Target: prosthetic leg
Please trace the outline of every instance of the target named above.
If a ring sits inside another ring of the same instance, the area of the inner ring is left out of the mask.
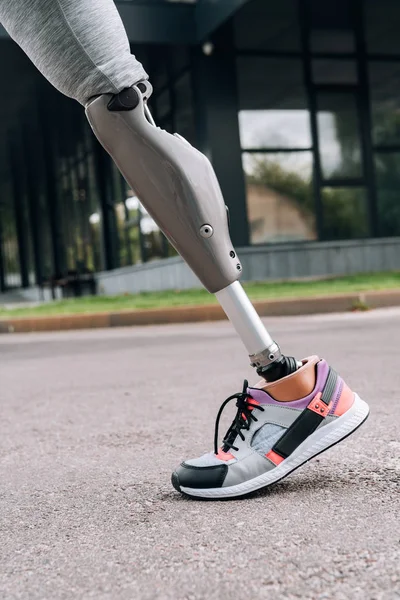
[[[238,281],[242,268],[230,241],[227,212],[215,174],[208,160],[179,135],[172,135],[156,127],[146,106],[152,88],[148,82],[142,82],[115,95],[103,95],[92,100],[86,107],[86,114],[98,139],[109,153],[152,217],[198,277],[209,292],[214,293],[246,346],[251,363],[264,379],[252,389],[245,380],[242,392],[229,397],[222,405],[216,420],[214,452],[183,462],[172,475],[172,484],[178,491],[191,496],[210,498],[230,498],[244,495],[280,480],[302,464],[352,433],[368,416],[368,405],[353,392],[327,363],[316,356],[310,357],[299,363],[293,358],[283,356],[278,346],[269,335]],[[218,428],[221,412],[230,400],[236,400],[237,414],[222,442],[222,447],[218,446]]]
[[[50,82],[60,91],[86,105],[86,114],[98,139],[111,156],[151,216],[207,289],[216,295],[247,349],[251,362],[263,379],[253,388],[245,381],[241,393],[233,395],[222,404],[216,420],[214,452],[183,462],[172,475],[172,482],[177,491],[194,496],[221,498],[241,496],[277,481],[311,458],[351,434],[368,416],[368,407],[324,361],[315,356],[298,362],[293,358],[285,357],[266,330],[238,281],[242,267],[230,240],[227,212],[215,174],[209,161],[178,134],[172,135],[156,127],[146,106],[152,91],[143,68],[130,53],[129,42],[114,3],[110,0],[62,0],[44,2],[27,0],[0,3],[0,19],[8,31]],[[218,425],[222,410],[230,400],[236,400],[237,413],[222,442],[222,448],[218,444]]]
[[[297,370],[297,362],[292,358],[284,357],[264,326],[238,280],[242,271],[242,267],[230,240],[227,210],[214,172],[209,160],[178,134],[172,135],[155,126],[146,103],[152,91],[151,86],[146,80],[137,85],[126,89],[114,96],[106,95],[95,98],[86,107],[87,117],[98,139],[112,157],[127,181],[135,191],[148,212],[209,292],[214,293],[242,340],[249,354],[252,365],[256,367],[259,373],[271,381]]]

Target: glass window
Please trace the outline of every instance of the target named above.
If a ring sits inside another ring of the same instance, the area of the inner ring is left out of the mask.
[[[277,2],[266,2],[266,0],[251,0],[237,12],[234,18],[234,24],[236,45],[239,49],[256,50],[291,51],[300,51],[300,33],[297,0],[281,0]]]
[[[243,165],[246,177],[247,199],[247,208],[250,232],[250,240],[252,244],[287,241],[316,239],[316,234],[314,216],[314,202],[312,190],[312,152],[290,152],[288,153],[277,153],[243,154]]]
[[[400,53],[400,38],[399,34],[400,26],[400,5],[398,0],[365,0],[364,5],[364,13],[365,31],[367,51],[370,53],[385,54],[393,54]]]
[[[188,72],[175,82],[175,107],[174,122],[176,131],[191,143],[195,145],[196,139],[192,88],[190,74]]]
[[[323,59],[314,59],[312,62],[312,70],[313,82],[317,84],[357,84],[357,70],[355,61],[351,60]]]
[[[326,53],[330,53],[345,54],[355,52],[355,46],[353,32],[339,29],[331,29],[327,30],[319,29],[311,32],[311,46],[312,52],[321,54]]]
[[[132,190],[128,190],[128,194],[125,203],[128,213],[127,227],[128,227],[130,241],[135,253],[140,249],[140,252],[143,262],[158,258],[163,258],[166,254],[166,246],[163,235],[155,222],[144,207],[137,196]]]
[[[70,232],[72,237],[72,243],[75,251],[74,258],[74,263],[72,267],[72,270],[80,272],[84,263],[84,241],[80,225],[80,209],[81,197],[80,180],[79,180],[77,167],[71,158],[69,167],[70,185],[68,192],[68,200],[70,204],[70,213],[72,217],[71,224],[71,228]]]
[[[392,63],[372,62],[369,66],[370,92],[372,123],[372,130],[373,142],[378,145],[383,145],[400,144],[400,63]]]
[[[148,213],[144,207],[140,203],[139,214],[139,227],[146,261],[155,259],[165,257],[166,253],[166,248],[165,239],[162,233],[152,218]]]
[[[132,251],[129,238],[127,226],[126,189],[126,185],[114,163],[112,165],[112,193],[114,208],[114,214],[116,230],[115,233],[117,238],[116,243],[118,254],[118,266],[123,267],[132,264]]]
[[[102,244],[101,227],[101,212],[99,204],[99,197],[96,179],[93,153],[90,151],[86,158],[87,162],[87,184],[88,206],[88,212],[87,216],[89,227],[90,242],[92,249],[93,264],[90,268],[96,271],[103,270]]]
[[[41,268],[42,270],[42,276],[46,281],[54,275],[53,256],[52,246],[50,225],[48,208],[46,194],[42,191],[41,191],[36,201],[38,205],[38,223],[40,223],[39,230],[39,239],[42,264]]]
[[[167,58],[168,54],[168,47],[158,45],[154,45],[149,48],[149,59],[148,67],[146,64],[146,69],[149,69],[149,71],[151,82],[154,88],[155,93],[157,93],[159,89],[165,86],[168,82]]]
[[[318,112],[317,117],[321,166],[323,178],[328,179],[354,178],[362,176],[361,152],[359,134],[359,127],[355,96],[351,93],[319,92],[317,97],[318,105]]]
[[[375,168],[378,202],[379,235],[386,236],[396,236],[400,235],[400,153],[386,153],[375,155]]]
[[[29,201],[26,185],[26,172],[23,172],[21,163],[16,165],[17,171],[16,175],[20,183],[17,187],[18,192],[22,195],[19,199],[19,205],[21,224],[24,238],[25,250],[25,254],[24,259],[26,264],[25,266],[29,285],[35,285],[36,276],[35,275],[34,261],[33,244],[30,218]],[[0,231],[1,229],[1,213],[0,215]],[[0,198],[0,213],[2,202]],[[13,186],[13,194],[15,193],[15,189]],[[15,229],[15,235],[17,235],[17,231]]]
[[[66,267],[67,271],[73,271],[76,266],[76,255],[77,253],[73,228],[75,217],[73,209],[71,175],[67,158],[60,161],[60,208],[61,222],[63,226],[63,239],[66,255]]]
[[[308,111],[304,110],[263,110],[253,111],[239,111],[239,126],[241,145],[243,149],[278,148],[306,148],[311,146],[311,141],[309,117]]]
[[[180,75],[185,68],[189,68],[190,64],[190,51],[188,46],[177,45],[169,47],[169,59],[171,74],[174,78],[178,75]]]
[[[239,57],[238,64],[239,107],[239,121],[241,142],[242,148],[309,148],[311,144],[310,123],[306,97],[303,80],[303,74],[301,61],[296,59],[280,59],[260,57],[255,58]]]
[[[101,270],[102,264],[101,250],[102,246],[101,237],[102,218],[98,205],[98,192],[96,182],[93,154],[88,155],[77,147],[77,152],[75,156],[70,156],[59,160],[58,169],[58,198],[62,231],[63,247],[65,254],[62,259],[62,264],[61,268],[63,273],[84,273]]]
[[[171,109],[171,105],[170,90],[168,89],[163,92],[157,97],[155,99],[156,112],[157,120],[160,120],[166,117],[170,113]]]
[[[325,239],[343,239],[362,238],[368,236],[368,218],[366,196],[364,188],[332,188],[326,187],[321,190],[321,195],[323,211],[323,230]]]
[[[7,288],[17,287],[21,286],[21,280],[18,242],[12,193],[10,185],[3,184],[1,191],[0,214],[0,238],[1,246],[0,250],[2,254],[4,273],[4,283]]]
[[[133,191],[125,184],[126,193],[125,194],[125,224],[127,236],[129,243],[129,249],[131,264],[134,264],[139,262],[143,262],[145,258],[141,242],[139,226],[140,216],[140,204],[139,200]]]
[[[53,260],[53,250],[51,234],[50,219],[46,184],[45,183],[45,160],[43,148],[43,140],[39,135],[35,148],[36,152],[33,156],[35,167],[35,178],[34,187],[35,191],[34,202],[34,217],[38,247],[39,261],[39,273],[37,273],[39,279],[38,283],[45,281],[55,275]]]
[[[76,226],[77,268],[82,273],[95,271],[98,264],[98,250],[96,247],[96,226],[99,221],[93,216],[91,177],[86,150],[82,147],[79,152],[79,143],[78,150],[78,161],[76,165],[76,182],[77,190],[75,193],[76,202],[75,213],[77,220]]]
[[[352,8],[352,3],[347,0],[337,0],[329,3],[318,0],[309,0],[310,21],[311,33],[311,48],[312,52],[319,53],[331,52],[332,53],[350,53],[355,51],[355,43],[353,27]]]
[[[22,215],[21,215],[23,223],[25,237],[26,249],[26,253],[25,258],[27,265],[28,279],[29,285],[35,285],[35,275],[34,262],[33,245],[32,234],[30,222],[30,214],[28,202],[28,195],[25,189],[23,193],[22,206]]]

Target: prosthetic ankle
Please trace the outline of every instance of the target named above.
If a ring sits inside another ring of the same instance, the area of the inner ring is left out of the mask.
[[[252,365],[257,368],[258,373],[270,381],[278,379],[297,370],[298,364],[296,360],[282,355],[278,346],[269,335],[239,282],[242,268],[230,239],[227,209],[214,171],[208,159],[178,134],[172,135],[155,126],[146,103],[153,90],[149,82],[144,81],[115,95],[105,94],[92,99],[86,107],[86,115],[97,138],[111,156],[123,175],[153,219],[209,292],[214,293],[240,336],[249,353]]]

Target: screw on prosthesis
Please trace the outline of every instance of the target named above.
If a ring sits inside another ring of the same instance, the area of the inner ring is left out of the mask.
[[[297,360],[293,357],[281,356],[279,359],[268,365],[258,368],[257,371],[258,375],[267,380],[265,381],[272,382],[278,380],[297,371],[298,369],[298,365]]]

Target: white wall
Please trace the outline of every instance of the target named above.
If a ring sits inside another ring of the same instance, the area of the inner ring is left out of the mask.
[[[386,238],[382,239],[331,242],[314,242],[283,244],[271,246],[248,247],[237,250],[243,266],[242,281],[292,279],[352,274],[364,272],[373,272],[389,270],[400,270],[400,238]],[[118,294],[173,289],[184,289],[202,286],[181,258],[175,257],[141,265],[123,268],[97,274],[98,290],[100,294]]]

